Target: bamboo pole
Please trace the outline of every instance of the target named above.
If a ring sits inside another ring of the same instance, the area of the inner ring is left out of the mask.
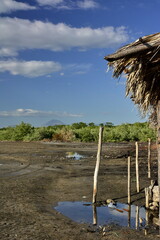
[[[151,140],[149,137],[148,142],[148,177],[150,180],[151,176]]]
[[[103,128],[104,127],[100,127],[99,132],[99,140],[98,145],[97,158],[95,170],[94,174],[94,178],[93,191],[93,201],[91,202],[96,203],[97,192],[98,178],[98,174],[99,170],[100,160],[102,145]]]
[[[128,156],[128,204],[132,203],[131,202],[131,158],[132,157]]]
[[[138,153],[138,142],[135,143],[136,147],[136,186],[138,194],[140,190],[139,177],[139,161],[138,156],[139,158]]]

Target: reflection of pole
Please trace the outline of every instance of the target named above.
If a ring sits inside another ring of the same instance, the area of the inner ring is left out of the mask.
[[[151,178],[151,140],[149,137],[148,142],[148,178]]]
[[[93,225],[97,225],[97,209],[96,204],[93,204]]]
[[[136,206],[136,225],[135,223],[136,226],[137,231],[139,228],[139,206]]]
[[[130,170],[131,166],[130,168],[131,162],[131,158],[132,157],[128,156],[128,204],[132,203],[131,202],[131,176],[130,172],[132,172]]]
[[[131,205],[128,205],[128,227],[130,227],[131,221],[130,222],[131,218]]]
[[[97,181],[99,169],[100,162],[100,158],[102,146],[102,141],[103,131],[103,127],[100,127],[99,132],[99,139],[98,148],[97,155],[97,159],[94,175],[94,179],[93,194],[93,201],[91,202],[96,203],[97,191]]]
[[[149,221],[149,212],[150,211],[146,210],[146,225],[145,232],[145,236],[148,235],[148,228],[147,228]]]
[[[139,182],[139,169],[138,156],[138,142],[135,143],[136,147],[136,181],[137,191],[139,194],[140,189]]]

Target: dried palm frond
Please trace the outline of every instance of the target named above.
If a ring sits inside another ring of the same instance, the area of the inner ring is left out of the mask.
[[[109,61],[108,65],[114,69],[113,76],[117,78],[123,73],[125,73],[127,78],[126,85],[126,95],[130,97],[139,108],[144,115],[149,111],[153,116],[153,110],[157,105],[157,104],[160,99],[160,33],[146,36],[130,44],[125,46],[120,49],[115,53],[111,55],[106,56],[105,59]]]

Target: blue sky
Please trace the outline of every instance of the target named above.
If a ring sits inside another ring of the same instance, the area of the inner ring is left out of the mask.
[[[1,0],[0,3],[0,114],[0,127],[18,124],[22,121],[30,123],[35,126],[41,126],[48,121],[54,119],[60,120],[66,124],[83,121],[87,123],[92,122],[98,124],[104,122],[113,122],[114,124],[129,123],[133,123],[137,121],[144,121],[147,119],[142,119],[138,111],[129,98],[125,98],[125,77],[118,80],[112,78],[112,71],[108,71],[107,64],[103,57],[115,51],[120,47],[131,42],[142,36],[154,33],[159,31],[160,13],[160,0],[50,0],[16,0]]]

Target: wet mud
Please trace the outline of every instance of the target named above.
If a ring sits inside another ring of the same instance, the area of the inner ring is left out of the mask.
[[[101,216],[98,215],[99,223],[95,226],[91,222],[77,221],[64,214],[56,208],[59,203],[68,202],[91,203],[92,199],[93,179],[97,150],[97,144],[71,143],[34,142],[30,143],[18,142],[0,142],[0,209],[0,239],[7,240],[50,240],[94,239],[114,240],[117,239],[131,239],[135,240],[140,239],[159,239],[155,224],[151,230],[145,231],[146,229],[124,226],[115,221],[103,223],[101,221]],[[139,148],[140,182],[140,186],[141,192],[137,195],[136,190],[135,163],[135,143],[121,143],[117,144],[111,143],[103,144],[101,162],[98,180],[98,192],[97,201],[104,202],[108,199],[113,199],[121,204],[127,204],[127,155],[131,154],[131,184],[132,194],[131,198],[132,204],[140,208],[145,205],[144,188],[150,185],[150,181],[147,175],[147,144],[140,144]],[[157,179],[157,157],[155,145],[152,145],[151,158],[152,156],[152,179]],[[78,207],[74,206],[71,210],[74,217],[78,212]],[[119,217],[123,212],[117,212]],[[86,211],[86,215],[91,214]],[[112,214],[116,211],[112,209]],[[116,219],[116,213],[113,218]]]

